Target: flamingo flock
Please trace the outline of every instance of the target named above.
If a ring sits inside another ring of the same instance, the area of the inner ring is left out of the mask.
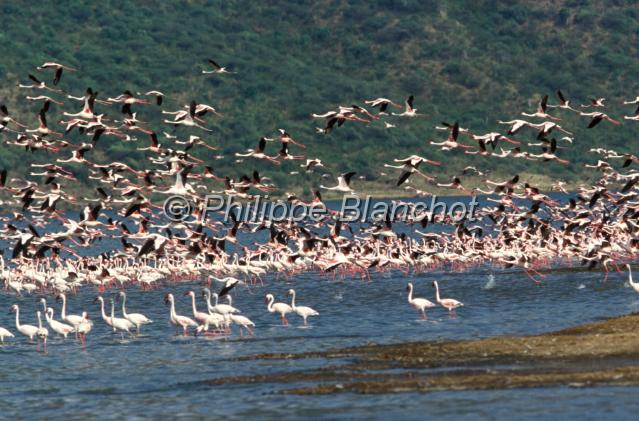
[[[177,282],[204,283],[200,304],[195,290],[187,292],[191,309],[176,308],[176,297],[168,292],[165,297],[170,322],[183,334],[226,335],[234,324],[252,336],[255,323],[233,306],[229,292],[236,284],[261,285],[269,277],[293,279],[299,274],[310,272],[329,278],[350,276],[372,281],[374,273],[392,270],[417,273],[444,270],[456,273],[482,265],[519,269],[523,277],[542,283],[543,270],[561,265],[579,265],[609,273],[636,259],[639,246],[639,159],[632,152],[592,147],[593,162],[585,165],[594,181],[580,185],[573,193],[566,191],[566,183],[555,176],[552,189],[563,194],[566,200],[549,195],[517,173],[497,178],[479,164],[466,166],[450,176],[453,165],[428,158],[433,151],[462,160],[518,160],[540,172],[553,173],[550,164],[571,166],[568,150],[577,141],[579,130],[608,130],[637,121],[636,99],[614,101],[620,107],[630,107],[622,119],[605,98],[595,98],[575,109],[565,92],[557,91],[556,105],[543,94],[533,111],[519,111],[514,118],[496,119],[490,127],[466,128],[458,120],[434,126],[445,134],[442,139],[426,141],[408,157],[390,157],[384,171],[398,171],[398,175],[379,173],[401,193],[412,192],[418,197],[429,196],[430,185],[463,195],[485,194],[487,203],[467,219],[418,207],[416,202],[392,201],[404,211],[364,221],[349,221],[323,201],[321,190],[336,194],[357,194],[366,188],[363,176],[343,165],[312,155],[311,135],[327,141],[344,125],[352,125],[354,130],[388,129],[431,117],[417,112],[419,98],[406,94],[403,106],[390,95],[336,106],[309,116],[326,122],[308,133],[293,133],[283,128],[265,132],[247,152],[218,137],[214,127],[229,117],[216,107],[155,86],[134,89],[126,87],[104,94],[90,87],[72,86],[73,76],[84,69],[49,60],[16,85],[23,103],[0,104],[0,135],[5,147],[25,156],[26,175],[12,169],[0,169],[0,194],[8,212],[0,217],[0,238],[8,247],[0,256],[0,280],[9,294],[55,295],[62,302],[59,315],[43,301],[37,314],[38,325],[20,324],[20,307],[13,305],[17,332],[46,346],[48,334],[41,316],[53,334],[66,337],[72,333],[83,341],[93,326],[86,310],[76,314],[68,313],[66,297],[82,288],[96,289],[101,319],[116,333],[135,336],[156,323],[143,314],[127,310],[127,290],[134,287],[146,290],[165,287]],[[318,219],[274,220],[262,215],[249,221],[220,211],[207,218],[207,194],[213,192],[246,201],[276,196],[284,206],[319,204],[328,211]],[[320,314],[311,307],[298,305],[295,290],[289,290],[290,304],[266,293],[266,309],[287,325],[292,314],[300,317],[304,325]],[[408,284],[408,301],[425,319],[427,310],[440,305],[452,314],[464,304],[454,299],[440,297],[439,285],[434,281],[435,302],[413,296],[413,284]],[[311,187],[312,195],[282,191],[273,180],[285,161],[302,161],[288,176]],[[129,164],[105,159],[105,150],[137,142],[146,145],[128,148],[145,157]],[[209,59],[198,78],[235,78],[242,75]],[[165,198],[177,196],[183,198],[189,211],[177,220],[167,216]],[[217,160],[232,159],[240,177],[216,171]],[[270,170],[261,175],[252,165],[258,161]],[[481,186],[469,188],[467,175],[473,175]],[[119,290],[111,301],[105,297],[110,288]],[[323,185],[326,178],[335,178],[336,185]],[[3,328],[0,341],[12,335]],[[120,317],[116,316],[116,301],[121,302]],[[279,153],[271,144],[280,142]],[[570,128],[566,121],[579,122]]]

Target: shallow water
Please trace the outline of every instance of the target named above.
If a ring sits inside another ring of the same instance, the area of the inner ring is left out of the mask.
[[[54,416],[116,418],[153,418],[171,416],[244,418],[250,416],[273,419],[290,418],[337,419],[352,418],[385,419],[392,415],[407,419],[422,419],[425,413],[445,418],[474,417],[488,419],[503,417],[555,418],[559,415],[626,416],[637,414],[636,388],[603,387],[580,389],[567,388],[396,394],[373,396],[343,394],[328,396],[283,396],[272,393],[305,384],[262,383],[231,385],[207,385],[205,381],[227,376],[291,371],[326,365],[322,359],[265,361],[261,360],[235,361],[237,357],[262,353],[315,351],[364,344],[436,339],[476,338],[506,334],[536,334],[639,310],[639,296],[625,285],[626,275],[613,272],[606,283],[599,272],[561,271],[550,273],[541,285],[535,284],[521,272],[478,269],[462,273],[434,272],[408,275],[399,271],[374,273],[371,282],[357,278],[333,278],[309,272],[286,278],[266,277],[264,286],[235,288],[234,304],[256,323],[255,338],[240,338],[236,330],[230,339],[180,337],[168,323],[168,310],[161,301],[168,290],[176,296],[178,314],[190,314],[190,303],[183,293],[192,288],[198,292],[198,306],[204,309],[197,284],[171,284],[150,292],[129,288],[128,310],[145,312],[155,323],[143,328],[142,336],[123,340],[110,332],[99,316],[99,306],[92,302],[97,293],[88,288],[69,298],[69,314],[88,310],[95,324],[84,353],[74,339],[51,338],[47,354],[40,353],[22,337],[11,339],[0,349],[2,359],[0,405],[5,416],[34,417]],[[405,283],[413,281],[416,295],[433,298],[432,280],[439,280],[443,295],[456,298],[466,303],[453,319],[442,308],[429,311],[429,321],[418,320],[418,314],[406,302]],[[297,316],[290,316],[291,326],[281,326],[278,316],[265,311],[264,294],[270,292],[281,300],[292,286],[298,291],[298,304],[310,305],[320,312],[305,329]],[[15,332],[13,317],[4,313],[13,302],[21,305],[23,323],[35,323],[36,296],[15,297],[4,294],[0,296],[0,324]],[[60,307],[49,299],[58,313]]]

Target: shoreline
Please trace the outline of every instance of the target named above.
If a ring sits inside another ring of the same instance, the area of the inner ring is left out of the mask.
[[[302,395],[321,395],[343,393],[375,394],[442,391],[507,389],[541,387],[583,387],[599,385],[639,385],[639,334],[636,330],[639,314],[633,314],[584,324],[554,332],[530,336],[503,336],[476,340],[412,342],[382,345],[375,344],[321,352],[264,354],[242,358],[237,360],[270,360],[327,359],[327,364],[323,368],[299,371],[250,376],[225,377],[204,381],[208,385],[259,383],[263,382],[283,384],[283,389],[274,393]],[[332,360],[340,360],[337,365],[330,365]]]

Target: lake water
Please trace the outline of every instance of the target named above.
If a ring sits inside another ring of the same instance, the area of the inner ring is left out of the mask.
[[[99,305],[92,303],[98,292],[90,286],[69,297],[68,313],[77,314],[87,309],[95,323],[84,352],[75,339],[50,338],[48,352],[43,354],[16,332],[13,315],[6,314],[12,303],[20,303],[22,322],[35,324],[36,295],[21,297],[0,293],[0,324],[18,335],[0,348],[0,409],[5,418],[14,418],[123,419],[150,418],[299,419],[425,419],[428,414],[439,419],[486,419],[505,418],[556,419],[562,417],[598,418],[634,418],[639,410],[636,387],[554,388],[375,395],[342,394],[325,396],[283,396],[276,392],[305,384],[261,383],[211,386],[206,381],[230,376],[288,372],[327,365],[322,359],[263,361],[236,358],[264,353],[318,351],[366,344],[448,339],[472,339],[500,335],[538,334],[639,310],[639,297],[626,284],[627,274],[612,272],[605,283],[601,272],[567,269],[548,273],[542,284],[535,284],[522,271],[497,269],[484,266],[462,272],[433,271],[415,274],[398,271],[373,272],[370,280],[305,272],[290,277],[270,275],[264,278],[264,285],[237,287],[233,292],[234,304],[256,323],[255,336],[240,338],[236,331],[227,339],[179,337],[168,321],[168,309],[162,301],[166,292],[175,294],[178,314],[191,315],[190,302],[183,294],[192,288],[197,292],[199,309],[204,309],[198,282],[167,284],[154,291],[128,288],[128,310],[146,313],[155,323],[144,327],[141,336],[122,341],[120,335],[113,335],[99,316]],[[320,312],[305,329],[297,316],[290,316],[291,326],[281,326],[278,315],[266,312],[264,294],[273,293],[278,301],[286,299],[286,291],[293,286],[298,293],[298,305],[310,305]],[[433,280],[438,280],[443,295],[466,303],[453,319],[441,308],[430,311],[428,321],[417,320],[419,315],[406,301],[405,283],[413,281],[416,296],[434,299]],[[105,251],[118,241],[102,241],[93,246],[95,252]],[[241,242],[256,242],[256,238],[240,234]],[[60,305],[47,297],[59,316]],[[257,241],[264,241],[267,233],[261,232]],[[428,231],[442,230],[429,225]],[[54,222],[49,229],[60,229]],[[397,231],[407,231],[398,224]]]
[[[183,292],[202,288],[196,284],[170,284],[152,292],[129,288],[128,311],[142,311],[156,322],[143,328],[142,336],[125,340],[111,333],[99,316],[99,305],[92,303],[97,293],[88,287],[69,297],[68,312],[76,314],[88,309],[95,323],[84,352],[76,340],[51,338],[47,354],[40,353],[20,335],[0,348],[2,360],[0,406],[5,417],[113,418],[166,418],[170,417],[243,419],[252,416],[262,419],[290,419],[308,417],[315,419],[389,419],[424,419],[424,414],[450,419],[464,417],[491,419],[499,417],[556,419],[560,416],[634,417],[639,407],[636,397],[638,388],[600,387],[582,389],[560,388],[377,395],[283,396],[275,392],[301,384],[261,383],[233,385],[207,385],[205,381],[228,376],[292,371],[325,365],[326,361],[315,359],[287,361],[236,361],[237,357],[263,353],[317,351],[356,345],[423,340],[475,338],[506,334],[536,334],[639,310],[639,297],[626,284],[626,274],[613,273],[604,284],[600,272],[560,271],[550,273],[540,286],[520,272],[480,268],[462,273],[434,272],[410,275],[397,271],[374,273],[371,281],[304,273],[291,278],[268,276],[264,286],[236,287],[234,304],[256,323],[254,338],[241,338],[236,333],[227,340],[175,336],[175,329],[168,324],[168,310],[162,299],[168,290],[176,296],[178,314],[190,314],[190,303]],[[406,303],[405,283],[412,280],[417,296],[433,297],[432,280],[439,280],[443,295],[464,301],[465,305],[453,319],[441,308],[429,312],[429,321],[419,321],[417,312]],[[308,328],[301,327],[301,319],[291,315],[291,326],[282,327],[278,315],[265,312],[264,296],[268,291],[281,300],[292,286],[298,291],[298,304],[310,305],[320,312]],[[4,294],[0,296],[0,324],[15,332],[13,316],[5,314],[12,302],[21,304],[23,323],[35,323],[36,296],[15,297]],[[59,305],[51,302],[59,313]]]

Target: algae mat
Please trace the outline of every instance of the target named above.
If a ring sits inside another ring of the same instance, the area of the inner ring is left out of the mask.
[[[279,383],[283,386],[277,393],[297,394],[364,393],[422,392],[448,390],[474,390],[557,386],[628,385],[639,384],[639,313],[587,324],[556,332],[533,336],[499,337],[478,340],[423,342],[383,345],[371,344],[366,346],[321,352],[290,354],[265,354],[244,358],[254,360],[324,359],[328,363],[319,369],[248,376],[224,377],[201,382],[208,385],[256,383],[260,382]]]

